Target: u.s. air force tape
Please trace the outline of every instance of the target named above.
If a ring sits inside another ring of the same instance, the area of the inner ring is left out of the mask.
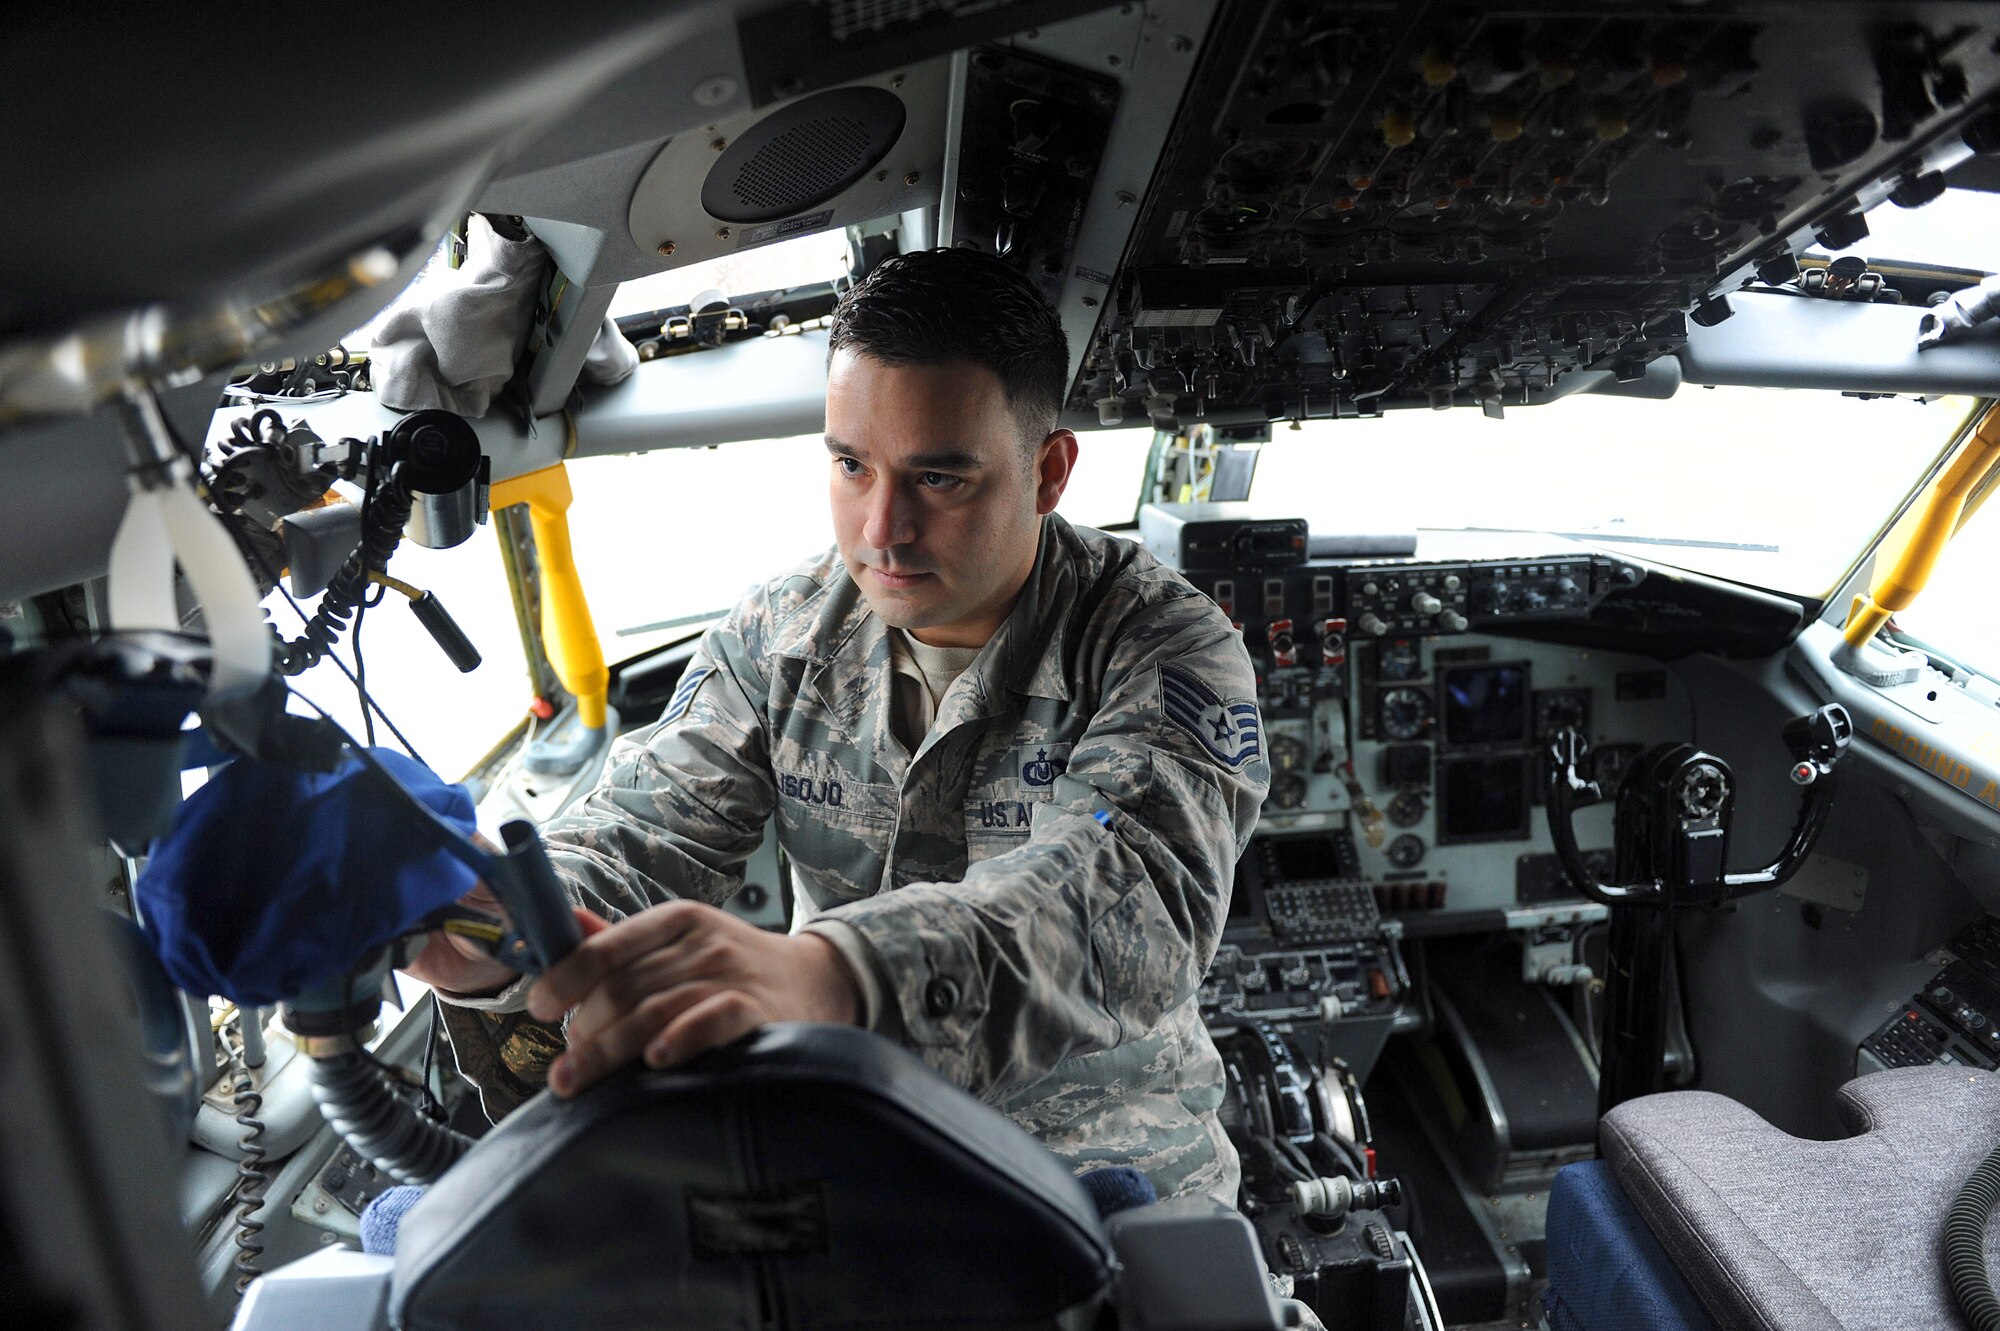
[[[714,672],[714,666],[705,665],[685,672],[661,719],[661,724],[669,724],[679,720],[689,708],[703,680]]]
[[[1201,678],[1181,667],[1162,664],[1160,669],[1162,709],[1167,717],[1196,738],[1216,759],[1235,769],[1261,754],[1261,727],[1256,705],[1249,701],[1225,702]]]

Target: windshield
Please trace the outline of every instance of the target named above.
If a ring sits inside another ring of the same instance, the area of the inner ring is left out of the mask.
[[[673,448],[642,455],[579,459],[568,464],[575,499],[569,513],[573,550],[608,663],[696,634],[748,590],[834,544],[827,498],[829,458],[820,435],[701,448]],[[489,523],[463,546],[437,552],[405,542],[395,556],[394,573],[436,594],[486,659],[469,675],[454,671],[398,597],[367,615],[362,632],[367,688],[424,760],[451,779],[467,771],[522,716],[531,698],[524,656],[494,529]],[[1074,522],[1094,526],[1130,522],[1152,434],[1145,429],[1088,434],[1059,511]],[[364,723],[353,683],[324,663],[296,680],[296,687],[361,737]],[[298,620],[275,592],[265,609],[290,637],[298,635]]]
[[[1295,508],[1319,530],[1497,529],[1557,533],[1624,549],[1640,557],[1785,592],[1820,597],[1837,581],[1942,448],[1967,407],[1963,400],[1857,399],[1839,393],[1688,386],[1666,402],[1579,395],[1489,421],[1466,410],[1387,413],[1383,419],[1307,423],[1296,431],[1278,427],[1257,468],[1252,496],[1261,505]]]
[[[1873,261],[1929,264],[1986,273],[2000,272],[2000,194],[1954,187],[1932,202],[1919,208],[1903,208],[1886,201],[1867,211],[1868,235],[1840,253],[1864,256]]]
[[[685,304],[702,291],[718,289],[731,298],[815,283],[845,281],[849,267],[849,240],[843,231],[831,231],[806,236],[621,283],[607,312],[614,318]]]
[[[615,661],[677,637],[730,606],[752,585],[769,579],[834,543],[828,504],[829,459],[822,437],[815,435],[705,449],[672,449],[641,456],[576,460],[569,466],[576,497],[572,513],[573,542],[608,658]],[[1152,435],[1147,429],[1092,433],[1081,439],[1078,462],[1058,511],[1075,523],[1097,526],[1131,521]]]

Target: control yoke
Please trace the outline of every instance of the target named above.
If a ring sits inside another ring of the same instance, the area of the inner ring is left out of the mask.
[[[1608,794],[1578,771],[1587,742],[1573,726],[1558,732],[1551,745],[1547,808],[1553,846],[1570,882],[1588,897],[1607,904],[1676,906],[1713,904],[1783,883],[1799,869],[1822,831],[1835,791],[1835,766],[1853,737],[1853,720],[1840,704],[1829,704],[1784,724],[1780,734],[1792,757],[1790,779],[1802,788],[1801,807],[1786,846],[1771,864],[1754,872],[1729,874],[1724,869],[1735,796],[1734,777],[1724,760],[1686,744],[1659,746],[1647,752],[1629,769],[1616,791],[1614,884],[1598,880],[1579,849],[1573,826],[1574,811],[1602,802]]]
[[[1600,1114],[1631,1098],[1667,1090],[1668,1034],[1677,1005],[1674,923],[1679,908],[1711,905],[1781,884],[1799,869],[1821,833],[1835,793],[1834,767],[1853,737],[1852,718],[1842,706],[1831,704],[1785,723],[1780,734],[1793,759],[1790,779],[1802,788],[1800,810],[1785,848],[1768,867],[1749,873],[1724,872],[1736,788],[1727,763],[1686,743],[1650,749],[1626,772],[1615,793],[1613,883],[1599,880],[1579,850],[1573,826],[1575,811],[1608,798],[1600,786],[1578,772],[1587,745],[1573,726],[1557,733],[1550,752],[1547,804],[1552,840],[1567,877],[1583,894],[1610,906],[1599,1078]]]

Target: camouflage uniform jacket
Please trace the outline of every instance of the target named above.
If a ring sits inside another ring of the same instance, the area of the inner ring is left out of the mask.
[[[1010,1116],[1078,1168],[1128,1163],[1150,1175],[1162,1195],[1207,1191],[1234,1203],[1238,1161],[1215,1117],[1223,1092],[1222,1062],[1197,1013],[1196,992],[1224,925],[1234,865],[1252,831],[1268,780],[1249,657],[1220,609],[1137,545],[1048,517],[1035,567],[1010,618],[942,698],[931,730],[913,755],[892,736],[892,669],[888,634],[833,551],[752,592],[702,641],[660,722],[620,742],[596,791],[544,830],[555,861],[584,903],[615,917],[676,895],[718,903],[732,894],[773,813],[806,912],[857,931],[884,999],[874,1026]],[[560,1037],[511,1016],[446,1009],[461,1064],[494,1102],[495,1079],[528,1092]]]

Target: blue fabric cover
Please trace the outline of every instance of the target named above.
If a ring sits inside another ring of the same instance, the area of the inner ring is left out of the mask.
[[[397,1235],[404,1216],[424,1196],[426,1188],[414,1185],[400,1185],[386,1189],[368,1202],[359,1218],[359,1232],[363,1253],[379,1255],[394,1255]]]
[[[1549,1283],[1544,1298],[1551,1331],[1716,1331],[1714,1325],[1621,1189],[1607,1163],[1601,1160],[1569,1165],[1558,1173],[1549,1198],[1546,1233]]]
[[[1157,1189],[1145,1174],[1131,1167],[1113,1166],[1094,1169],[1079,1175],[1078,1180],[1095,1205],[1100,1217],[1107,1218],[1122,1211],[1157,1202]]]
[[[136,890],[146,932],[174,983],[191,994],[218,994],[244,1005],[271,1005],[338,978],[372,951],[471,890],[476,874],[436,844],[434,831],[351,755],[332,773],[306,772],[239,757],[218,771],[178,809],[171,831],[156,843]],[[463,787],[444,783],[424,765],[400,753],[377,748],[374,755],[418,798],[469,834],[475,825],[472,802]]]

